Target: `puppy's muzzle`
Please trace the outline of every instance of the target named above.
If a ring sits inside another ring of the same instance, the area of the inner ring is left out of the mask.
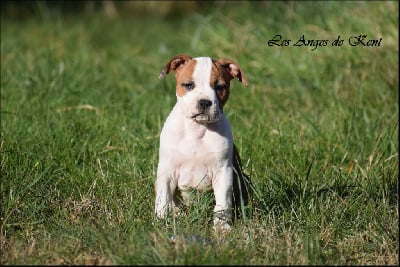
[[[219,120],[221,116],[221,111],[217,107],[215,103],[213,106],[213,102],[211,100],[204,98],[197,100],[196,109],[197,111],[198,112],[190,117],[197,122],[202,123],[210,123],[215,122]]]
[[[199,112],[200,113],[204,113],[208,112],[208,111],[212,105],[212,101],[211,101],[207,99],[200,99],[197,104],[197,108]]]

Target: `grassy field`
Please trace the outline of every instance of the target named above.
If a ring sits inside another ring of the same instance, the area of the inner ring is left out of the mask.
[[[334,265],[398,265],[399,238],[398,189],[398,122],[399,118],[398,5],[397,1],[375,2],[271,2],[180,3],[178,7],[170,3],[123,2],[116,4],[117,14],[101,7],[64,10],[55,5],[34,3],[32,13],[2,8],[1,30],[1,264],[101,264],[144,265],[151,264]],[[254,194],[249,207],[249,216],[237,222],[229,235],[223,241],[212,234],[212,194],[198,194],[195,206],[189,207],[186,215],[166,226],[153,221],[154,192],[153,187],[157,167],[159,134],[164,121],[176,100],[173,74],[159,81],[159,74],[169,58],[179,53],[233,59],[241,65],[250,84],[246,89],[237,81],[232,81],[231,96],[225,108],[246,173],[250,175],[254,185]],[[303,35],[306,40],[327,40],[326,47],[294,46]],[[268,46],[268,41],[278,34],[290,41],[288,46]],[[351,46],[349,41],[360,35],[368,35],[358,46]],[[338,37],[343,40],[342,46],[331,46]]]

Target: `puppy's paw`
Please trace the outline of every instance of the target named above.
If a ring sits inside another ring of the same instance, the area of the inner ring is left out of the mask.
[[[228,220],[226,216],[216,216],[214,217],[214,221],[213,230],[215,235],[220,236],[226,236],[227,233],[229,233],[232,227],[229,218]]]

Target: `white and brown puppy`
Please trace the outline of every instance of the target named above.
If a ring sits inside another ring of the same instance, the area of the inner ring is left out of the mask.
[[[213,190],[215,198],[214,217],[214,228],[230,229],[232,221],[232,209],[236,201],[236,207],[247,200],[247,192],[244,188],[241,172],[240,159],[233,143],[231,129],[223,110],[229,96],[230,81],[235,77],[246,87],[247,82],[244,74],[239,65],[228,59],[215,60],[208,57],[193,58],[186,55],[177,55],[168,62],[160,75],[161,79],[172,70],[175,74],[177,102],[164,124],[160,137],[159,159],[155,189],[156,196],[155,205],[155,213],[158,218],[163,218],[178,205],[181,199],[188,199],[189,189]]]

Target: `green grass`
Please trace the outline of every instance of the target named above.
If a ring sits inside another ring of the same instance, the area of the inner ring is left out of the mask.
[[[19,18],[3,11],[1,24],[1,264],[158,264],[365,265],[398,265],[399,238],[398,222],[398,2],[274,2],[238,3],[221,5],[209,2],[200,6],[187,1],[176,9],[169,3],[119,2],[117,17],[106,17],[102,9],[70,13],[35,2],[33,15]],[[167,225],[153,221],[154,194],[153,190],[158,158],[158,138],[164,121],[176,100],[173,74],[160,81],[158,75],[171,56],[186,52],[193,56],[227,57],[238,61],[247,76],[249,86],[244,88],[236,81],[232,81],[231,96],[225,110],[233,129],[235,142],[240,152],[245,169],[254,183],[254,195],[250,205],[251,216],[237,223],[230,234],[223,241],[212,234],[211,194],[199,195],[196,205],[187,208],[186,215]],[[313,51],[306,47],[268,47],[267,43],[276,33],[294,42],[304,34],[306,38],[335,40],[339,34],[345,43],[342,47],[320,47]],[[367,33],[368,38],[383,38],[381,47],[350,47],[347,42],[348,37]]]

